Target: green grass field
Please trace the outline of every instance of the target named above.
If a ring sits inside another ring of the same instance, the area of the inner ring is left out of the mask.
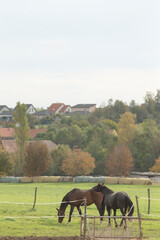
[[[19,184],[14,184],[0,183],[0,236],[24,236],[28,235],[43,236],[72,236],[80,234],[80,219],[77,210],[74,211],[71,223],[67,224],[69,209],[69,205],[66,211],[66,216],[62,224],[58,223],[56,207],[58,209],[65,194],[74,188],[87,189],[91,188],[97,184],[95,183],[41,183]],[[126,191],[131,198],[135,206],[134,216],[137,216],[137,213],[135,196],[141,197],[143,198],[139,198],[139,208],[143,218],[152,219],[156,219],[156,221],[151,220],[149,221],[142,221],[142,224],[144,236],[150,236],[150,239],[160,236],[160,201],[156,200],[151,200],[151,213],[149,217],[147,214],[148,209],[147,190],[150,187],[151,199],[160,199],[160,186],[158,185],[147,186],[137,185],[109,185],[107,186],[115,191]],[[99,216],[96,206],[93,204],[87,208],[87,215],[94,216]],[[34,196],[35,192],[35,187],[37,187],[37,202],[34,210],[33,208]],[[103,225],[106,224],[107,219],[105,219]],[[116,215],[120,215],[119,210]]]

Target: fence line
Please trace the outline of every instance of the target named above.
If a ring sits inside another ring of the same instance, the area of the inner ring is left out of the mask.
[[[67,201],[52,203],[36,203],[36,205],[54,205],[64,203],[72,203],[73,202],[84,201],[84,199],[79,199],[81,200]],[[33,205],[33,203],[22,203],[8,202],[0,202],[0,204],[12,204],[19,205],[17,204],[22,205]]]
[[[144,199],[149,200],[147,199],[151,200],[160,201],[160,199],[154,199],[146,197],[140,197],[138,196],[139,199]]]
[[[159,217],[160,219],[160,215],[156,215],[150,214],[141,213],[141,215],[149,216],[154,217]]]

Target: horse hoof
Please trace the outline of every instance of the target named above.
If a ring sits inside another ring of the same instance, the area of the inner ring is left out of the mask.
[[[100,225],[102,225],[103,221],[100,221]]]
[[[118,228],[118,224],[116,224],[115,227]]]
[[[127,230],[127,226],[124,226],[124,230]]]

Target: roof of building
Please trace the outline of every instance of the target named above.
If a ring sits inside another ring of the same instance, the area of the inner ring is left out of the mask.
[[[74,106],[71,107],[74,108],[89,108],[97,105],[95,104],[78,104]]]
[[[32,105],[34,104],[23,104],[26,105],[27,109],[27,110],[32,106],[35,110],[36,112],[36,108]],[[17,109],[17,105],[14,109],[15,111]]]
[[[60,112],[65,112],[69,107],[70,109],[70,105],[64,105],[60,110]]]
[[[1,113],[0,114],[2,116],[13,116],[13,112],[14,114],[13,110],[7,110],[9,111],[4,111]]]
[[[0,138],[13,138],[15,137],[14,130],[13,128],[0,128]],[[34,138],[38,133],[44,132],[47,130],[45,129],[30,129],[30,138]]]
[[[0,137],[7,138],[13,138],[14,136],[14,129],[12,128],[0,128]]]
[[[0,105],[0,110],[6,107],[6,108],[11,109],[9,108],[5,105]]]
[[[30,129],[30,138],[34,138],[38,133],[44,132],[48,129]]]
[[[53,112],[52,112],[48,110],[40,110],[42,111],[38,111],[33,114],[34,115],[38,116],[42,116],[53,115]]]
[[[16,140],[0,140],[0,144],[3,148],[6,151],[10,153],[13,153],[17,151],[18,150]],[[43,143],[47,145],[49,151],[50,151],[54,148],[57,148],[58,146],[50,140],[41,140],[37,141]],[[35,141],[30,141],[27,143],[33,142],[37,142]]]
[[[58,111],[58,109],[62,108],[64,105],[63,103],[53,103],[48,109],[49,111],[54,112],[54,113]]]

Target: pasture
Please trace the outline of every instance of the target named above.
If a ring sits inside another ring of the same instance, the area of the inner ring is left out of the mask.
[[[10,183],[0,183],[0,236],[24,236],[28,235],[37,236],[79,236],[80,232],[80,219],[78,215],[77,209],[74,210],[71,223],[67,224],[70,207],[68,205],[66,212],[66,216],[62,224],[58,223],[57,212],[56,208],[59,208],[61,202],[66,193],[74,188],[89,189],[96,185],[96,183],[64,183],[30,183],[29,184],[21,183],[14,184]],[[152,238],[160,236],[160,194],[160,185],[153,185],[149,186],[143,185],[106,185],[116,192],[119,191],[126,191],[131,198],[135,206],[134,216],[137,216],[136,203],[135,196],[141,197],[139,200],[139,208],[143,218],[148,219],[154,219],[156,220],[144,221],[142,219],[142,226],[144,235]],[[87,207],[87,215],[94,216],[100,216],[94,204]],[[151,212],[149,217],[147,213],[148,209],[147,190],[150,187],[151,197],[151,208]],[[37,187],[37,202],[35,207],[33,210],[35,187]],[[117,215],[121,215],[119,211],[117,211]],[[103,224],[107,224],[105,219]],[[83,213],[83,206],[82,211]]]

